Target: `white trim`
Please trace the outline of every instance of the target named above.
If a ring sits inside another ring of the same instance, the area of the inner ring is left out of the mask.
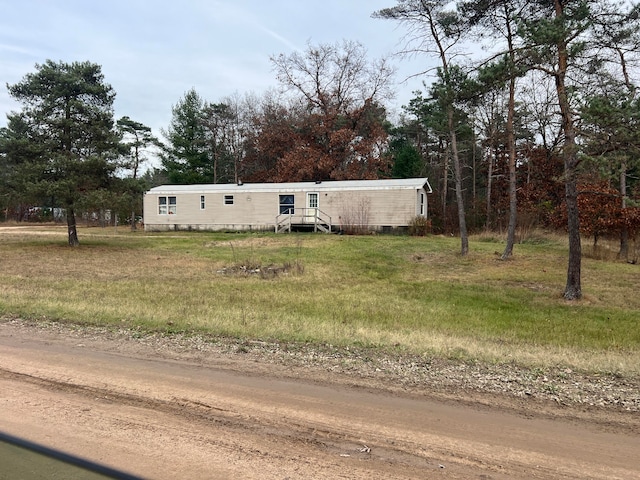
[[[319,208],[319,199],[320,197],[318,192],[307,192],[306,195],[306,208]],[[315,196],[315,204],[313,207],[311,204],[311,200],[312,196]]]
[[[241,185],[235,184],[204,184],[182,185],[163,185],[152,188],[148,193],[163,195],[182,193],[216,193],[233,194],[255,192],[288,193],[313,191],[317,192],[371,190],[404,189],[425,189],[427,193],[433,193],[427,178],[412,178],[407,179],[361,180],[332,181],[320,182],[269,183],[245,183]]]

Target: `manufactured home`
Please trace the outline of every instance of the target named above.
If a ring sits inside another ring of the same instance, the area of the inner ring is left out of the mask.
[[[276,232],[306,229],[315,231],[334,232],[350,229],[384,231],[406,228],[416,216],[427,216],[427,196],[432,190],[427,178],[405,179],[329,181],[318,182],[233,184],[166,185],[155,187],[146,193],[144,199],[144,228],[148,231],[189,230],[223,230],[230,231],[253,230],[271,230]]]

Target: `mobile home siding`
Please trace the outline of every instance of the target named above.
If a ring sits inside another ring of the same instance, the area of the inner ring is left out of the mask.
[[[413,217],[420,214],[420,199],[422,194],[425,203],[424,208],[425,216],[427,211],[426,198],[431,189],[426,178],[418,179],[389,180],[285,183],[274,184],[204,185],[169,185],[152,188],[144,197],[144,228],[149,231],[178,230],[262,230],[273,229],[280,210],[280,195],[293,195],[295,211],[307,207],[307,194],[312,193],[317,194],[318,210],[331,217],[332,225],[338,227],[342,224],[365,224],[374,230],[406,226]],[[175,197],[175,213],[159,213],[159,197]]]

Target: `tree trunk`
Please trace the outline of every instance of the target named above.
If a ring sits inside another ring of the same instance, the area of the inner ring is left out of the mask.
[[[448,122],[450,132],[452,156],[454,165],[455,179],[455,186],[457,206],[461,244],[461,255],[466,256],[469,250],[467,229],[466,224],[462,184],[462,174],[457,145],[457,139],[455,131],[452,106],[449,106],[447,110]]]
[[[494,157],[496,150],[494,150],[492,145],[491,150],[493,151],[489,155],[488,161],[487,182],[486,205],[486,230],[490,232],[491,226],[492,204],[492,187],[493,175]]]
[[[556,90],[562,121],[562,128],[564,135],[563,155],[564,161],[565,193],[568,223],[569,254],[566,285],[563,297],[567,300],[577,300],[582,297],[581,286],[581,247],[577,181],[577,167],[579,163],[577,155],[576,134],[573,122],[573,115],[565,82],[568,65],[569,55],[566,41],[561,40],[557,42],[558,58],[558,69],[555,75]],[[556,18],[561,18],[563,14],[563,2],[555,0]]]
[[[507,25],[510,60],[510,72],[509,93],[507,123],[506,127],[507,135],[509,162],[509,220],[507,238],[505,249],[501,257],[502,260],[506,260],[512,255],[514,246],[517,221],[517,203],[516,146],[514,126],[515,108],[515,75],[513,71],[515,60],[514,50],[512,42],[511,26],[509,19]],[[505,12],[507,11],[505,3]]]
[[[472,207],[475,212],[477,205],[476,201],[477,197],[476,179],[476,161],[477,163],[476,156],[476,132],[475,121],[472,125],[472,176],[473,180],[472,185]]]
[[[618,258],[628,261],[629,245],[629,232],[626,223],[626,218],[620,233],[620,249],[618,254]],[[623,215],[626,213],[625,210],[627,206],[626,197],[627,192],[626,183],[626,171],[627,167],[626,162],[622,162],[620,174],[620,183],[621,205]]]
[[[629,255],[629,232],[626,225],[622,227],[620,235],[620,249],[618,254],[618,258],[623,260],[628,261]]]
[[[442,204],[441,208],[442,214],[442,225],[443,233],[447,233],[448,222],[447,209],[448,185],[449,158],[449,151],[444,150],[444,159],[442,179],[443,179],[442,190]]]
[[[140,164],[140,157],[139,146],[140,142],[137,131],[135,132],[136,142],[135,141],[134,160],[134,164],[133,173],[132,177],[134,181],[137,180],[137,175]],[[136,201],[135,196],[137,194],[133,193],[134,199],[132,200],[131,223],[131,232],[136,231],[136,216],[135,207]],[[117,223],[117,214],[114,221]]]
[[[78,241],[76,222],[75,213],[73,207],[69,207],[67,210],[68,241],[69,245],[70,246],[74,247],[79,246],[79,239]]]
[[[517,201],[516,178],[516,171],[515,158],[510,158],[509,171],[509,219],[506,244],[501,259],[504,260],[508,259],[512,254],[515,241],[515,237],[517,222]]]
[[[564,76],[558,76],[557,80],[559,104],[562,113],[565,138],[563,151],[564,161],[565,195],[568,223],[569,255],[566,287],[563,295],[566,300],[576,300],[581,298],[581,246],[577,181],[577,171],[578,161],[576,153],[575,133],[569,103],[564,84]]]
[[[506,245],[501,257],[502,261],[508,259],[512,254],[515,241],[515,237],[517,222],[517,200],[516,177],[515,155],[510,159],[509,170],[509,220]]]
[[[577,186],[575,168],[565,162],[565,174],[567,178],[565,186],[568,221],[569,253],[566,288],[563,295],[566,300],[575,300],[580,299],[582,295],[581,288],[581,242],[579,226],[579,213],[577,201]]]

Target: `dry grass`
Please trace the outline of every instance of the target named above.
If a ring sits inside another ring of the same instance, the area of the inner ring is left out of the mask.
[[[636,292],[639,266],[585,258],[583,266],[585,301],[567,304],[561,298],[566,266],[566,245],[561,239],[532,235],[537,241],[517,246],[512,261],[499,261],[503,245],[487,237],[471,239],[471,254],[463,259],[457,255],[457,240],[443,237],[349,236],[192,233],[183,235],[131,233],[124,229],[81,229],[79,249],[67,248],[65,228],[0,229],[1,288],[0,314],[119,326],[169,332],[189,331],[251,339],[329,343],[340,345],[357,344],[472,359],[566,366],[594,371],[640,373],[640,335],[637,323],[640,299]],[[237,274],[240,266],[262,269],[271,265],[280,270],[276,275]]]

